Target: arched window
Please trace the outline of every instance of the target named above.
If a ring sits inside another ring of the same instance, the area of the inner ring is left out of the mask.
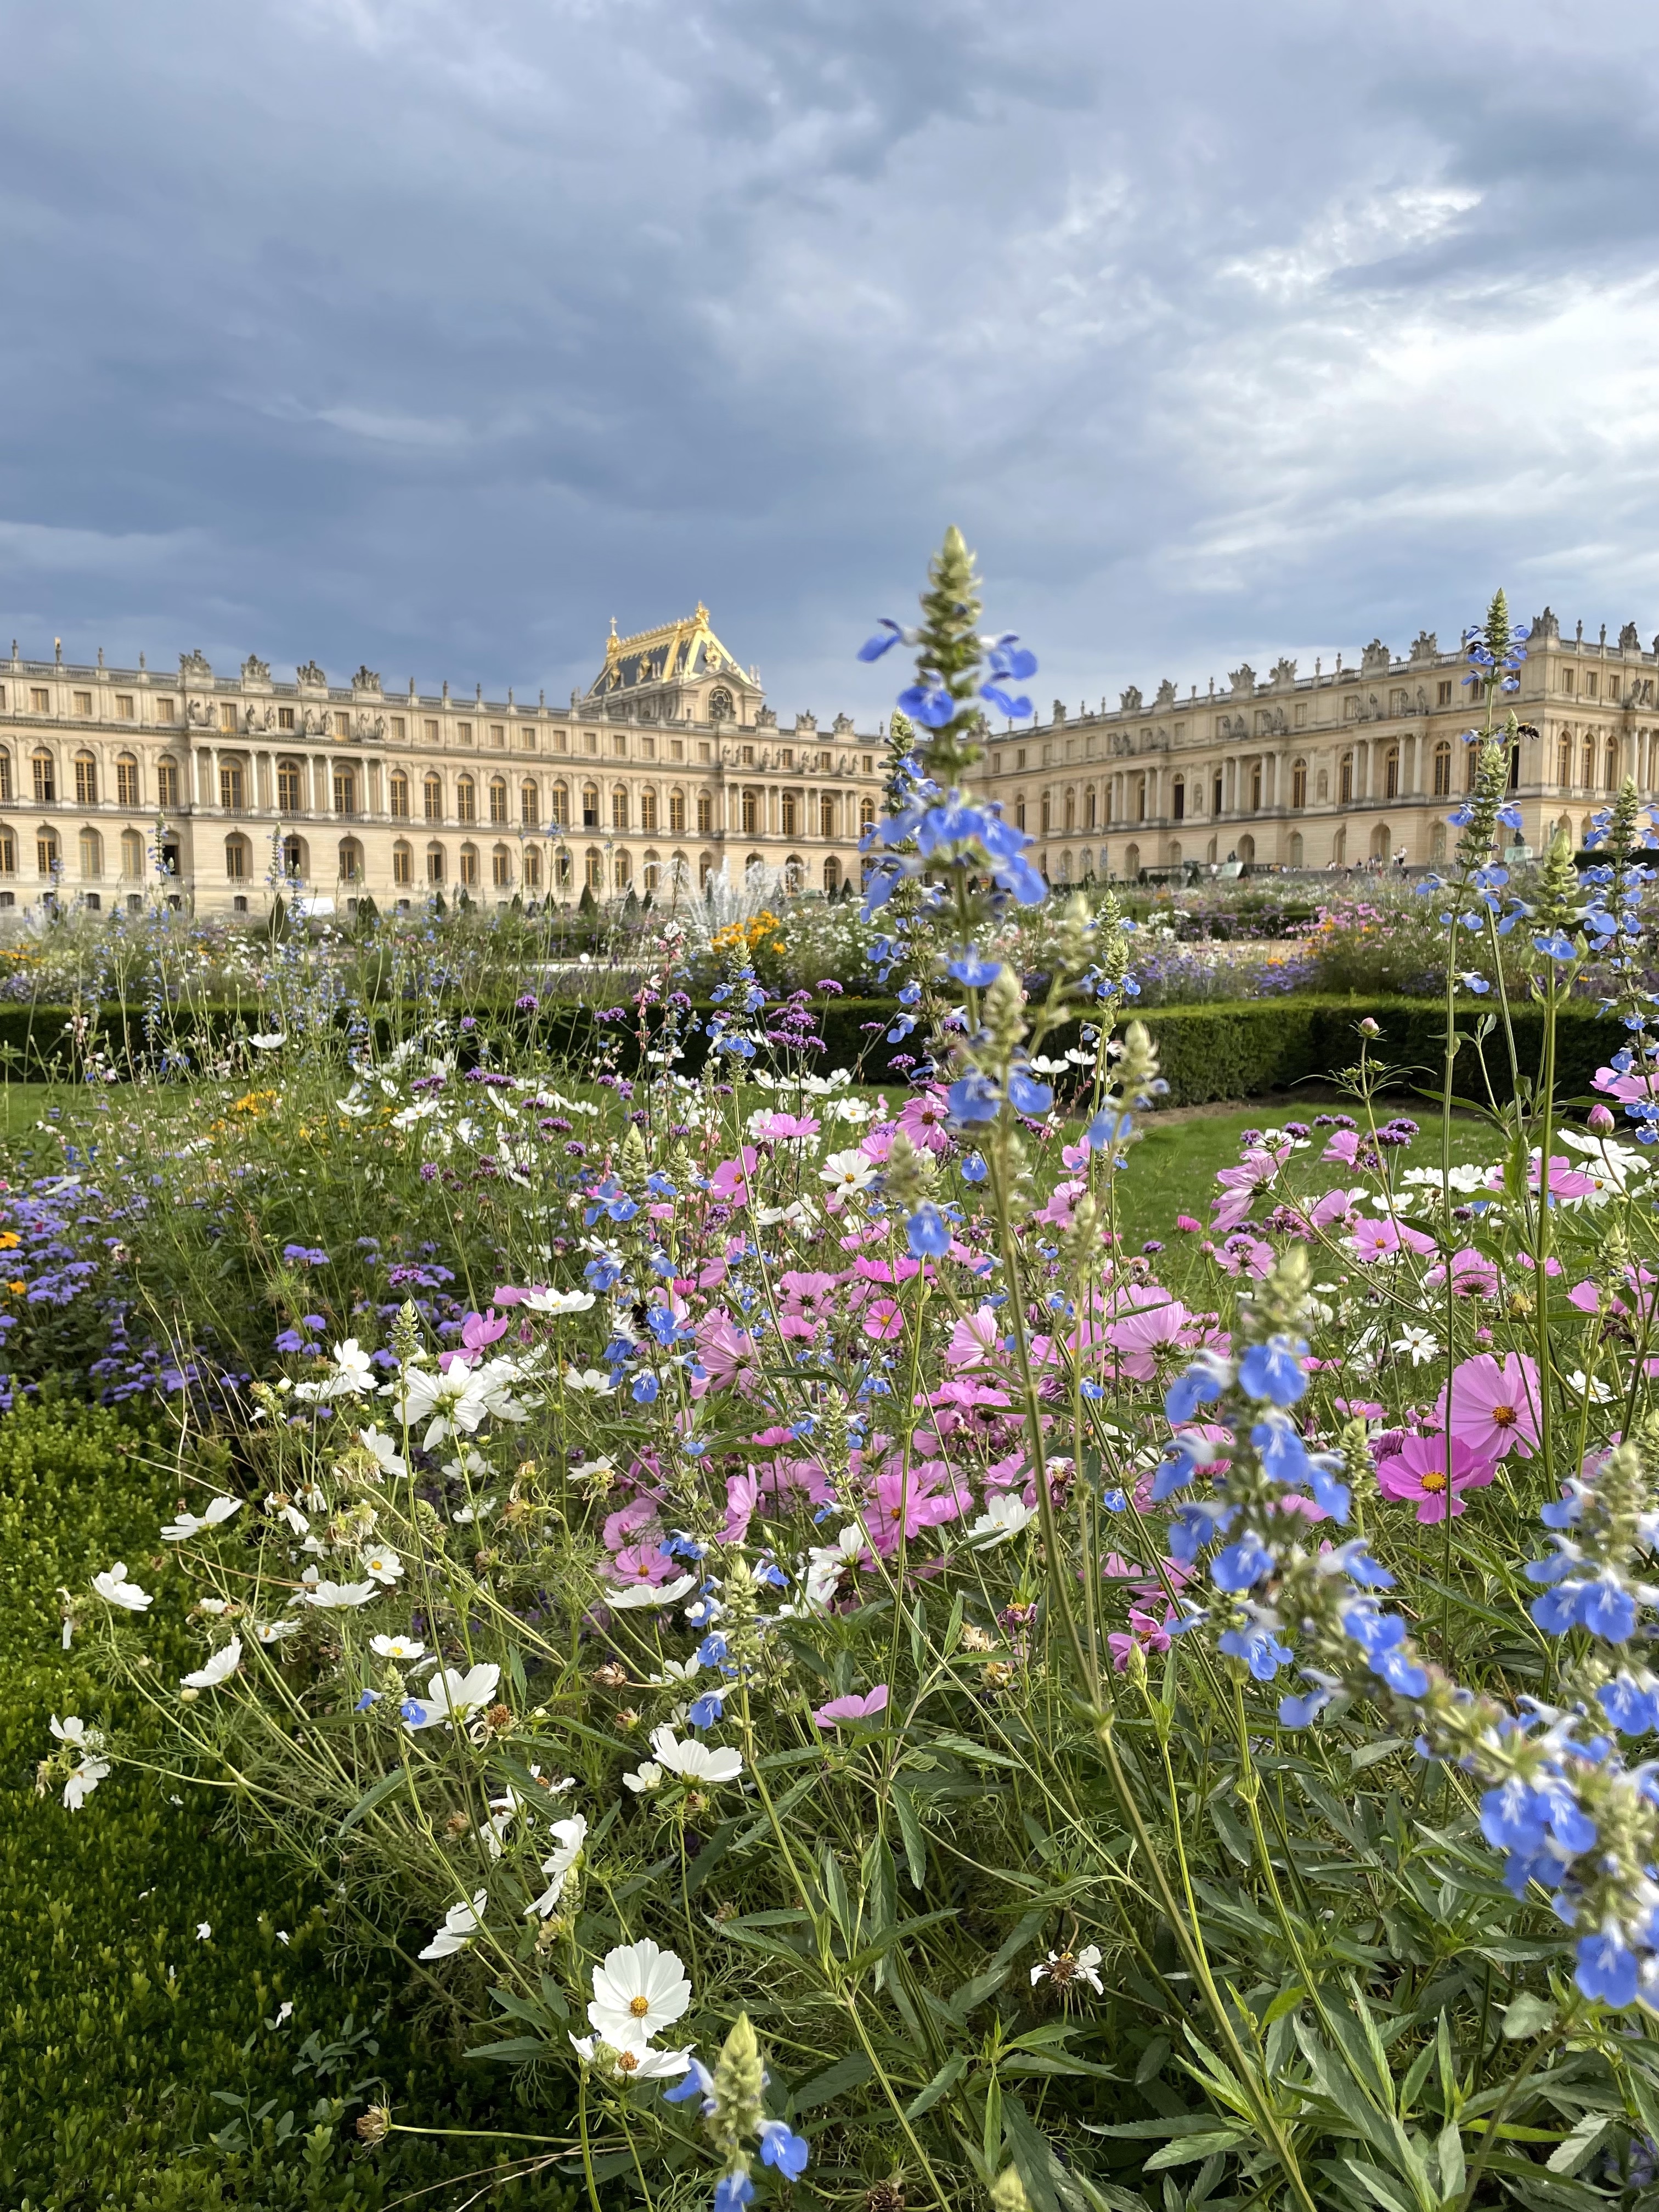
[[[1063,805],[1064,831],[1068,836],[1074,831],[1076,825],[1076,796],[1074,787],[1067,787],[1064,793]]]
[[[394,844],[392,853],[392,878],[395,886],[410,886],[413,882],[413,849],[406,840],[399,839]]]
[[[146,857],[144,838],[137,829],[128,829],[122,833],[121,846],[121,872],[124,878],[130,881],[142,880],[144,875]]]
[[[714,856],[711,854],[705,853],[700,855],[698,866],[698,883],[700,890],[705,889],[715,874]]]
[[[647,786],[640,793],[640,829],[647,834],[655,834],[658,825],[658,805],[657,793],[654,787]]]
[[[708,714],[710,723],[726,723],[733,720],[733,700],[732,693],[722,686],[718,686],[708,695]]]
[[[247,879],[251,872],[251,848],[246,836],[238,831],[226,837],[224,843],[226,876],[228,880],[240,882]]]
[[[1148,778],[1144,774],[1137,779],[1136,805],[1136,820],[1143,823],[1147,817],[1148,797]],[[1044,827],[1046,831],[1048,825],[1045,815]]]
[[[78,842],[81,875],[83,880],[95,881],[101,878],[103,872],[103,848],[101,836],[96,829],[88,826],[80,830]]]
[[[348,883],[361,883],[364,875],[364,858],[362,847],[356,838],[348,837],[339,841],[337,848],[337,879]]]
[[[76,754],[74,764],[76,805],[82,807],[98,804],[98,777],[96,759],[88,751]]]
[[[1595,742],[1592,735],[1587,732],[1583,740],[1581,783],[1583,788],[1592,790],[1595,787]]]
[[[1572,756],[1571,738],[1568,732],[1563,731],[1559,740],[1557,769],[1557,784],[1563,789],[1570,787],[1571,781],[1571,763]]]
[[[568,891],[571,884],[573,872],[573,857],[567,848],[561,848],[556,856],[556,878],[558,885],[561,889]]]
[[[626,786],[619,784],[613,787],[611,806],[611,825],[613,830],[627,830],[629,820],[629,798]]]
[[[142,803],[139,764],[136,757],[130,753],[124,753],[118,757],[117,763],[117,799],[120,805],[135,808]]]
[[[245,804],[245,779],[243,764],[239,761],[222,759],[219,769],[219,800],[222,810],[229,812],[240,812]]]
[[[1449,739],[1443,738],[1437,741],[1433,754],[1433,793],[1436,797],[1445,797],[1450,795],[1452,771],[1452,747]]]
[[[1304,839],[1300,831],[1293,831],[1289,837],[1287,849],[1289,867],[1298,869],[1304,866]]]
[[[540,822],[540,802],[538,785],[533,778],[526,778],[520,783],[520,826],[528,829],[538,828]]]
[[[874,828],[876,817],[875,800],[867,795],[860,801],[860,828],[861,836]],[[1023,828],[1023,800],[1021,809]]]
[[[358,781],[356,769],[349,763],[336,764],[332,775],[333,806],[337,815],[352,816],[358,812]]]
[[[826,793],[820,795],[818,808],[820,837],[828,840],[836,837],[836,802],[834,795]]]
[[[568,787],[563,781],[558,781],[554,783],[551,794],[550,820],[554,828],[562,830],[569,827],[568,797]]]
[[[1373,860],[1386,862],[1389,856],[1391,839],[1388,823],[1379,823],[1372,830],[1370,844],[1370,855]]]
[[[13,762],[9,747],[0,746],[0,801],[9,803],[13,798]]]
[[[1291,804],[1293,810],[1305,809],[1308,800],[1308,763],[1305,758],[1298,758],[1292,763],[1291,782]]]
[[[32,770],[33,797],[36,804],[56,804],[55,766],[52,754],[42,747],[32,755]]]
[[[282,847],[282,860],[284,874],[293,881],[305,881],[309,869],[306,842],[296,834],[290,833],[283,838]]]
[[[648,851],[644,857],[641,872],[641,884],[647,893],[655,893],[660,880],[660,857],[653,851]]]
[[[426,878],[429,885],[441,886],[446,880],[447,872],[445,847],[441,844],[434,842],[428,845],[426,858]]]
[[[1604,787],[1608,791],[1616,790],[1619,782],[1617,741],[1609,736],[1606,744],[1604,759]]]
[[[506,845],[498,843],[492,848],[492,885],[498,889],[511,887],[513,876],[510,850]]]
[[[1138,877],[1140,866],[1140,855],[1138,843],[1131,842],[1126,849],[1124,863],[1126,876],[1133,878]]]
[[[1346,861],[1346,829],[1345,824],[1339,826],[1334,836],[1332,859],[1335,865],[1345,866]]]
[[[524,887],[528,890],[538,891],[541,886],[542,876],[542,860],[540,848],[532,845],[524,848],[522,857],[522,872]]]
[[[1431,837],[1431,863],[1437,866],[1444,864],[1447,853],[1447,824],[1442,820],[1434,824]]]
[[[16,874],[16,842],[15,831],[9,824],[0,824],[0,877],[11,878]]]
[[[458,777],[456,790],[456,819],[461,823],[473,823],[477,819],[476,789],[472,778],[465,774]]]
[[[408,820],[410,814],[410,796],[409,779],[406,774],[401,770],[394,770],[389,780],[390,812],[393,819]]]
[[[489,820],[492,825],[503,825],[508,821],[508,792],[507,784],[503,777],[492,778],[489,790]]]
[[[740,818],[742,833],[752,836],[757,833],[759,823],[759,793],[752,789],[745,789],[742,792]]]
[[[1384,795],[1387,799],[1397,799],[1400,794],[1400,748],[1396,745],[1391,745],[1386,750],[1384,761]]]
[[[291,815],[302,810],[304,803],[304,769],[302,762],[280,758],[277,763],[277,794],[279,811]],[[397,795],[399,784],[403,787],[404,811],[408,804],[407,778],[395,775],[392,780],[393,812],[398,812]]]
[[[1041,834],[1046,836],[1050,833],[1052,817],[1052,800],[1050,793],[1045,792],[1042,794],[1040,811]]]
[[[605,888],[603,854],[591,848],[585,855],[586,887],[598,893],[603,893]]]
[[[826,896],[834,896],[839,891],[841,882],[841,865],[834,854],[827,857],[823,865],[823,888]]]
[[[684,836],[686,829],[686,810],[685,795],[682,789],[671,790],[669,800],[669,834],[677,836]]]
[[[586,828],[598,828],[599,822],[599,793],[597,785],[590,783],[584,786],[582,795],[582,827]]]
[[[1248,833],[1240,836],[1237,849],[1239,860],[1243,864],[1253,864],[1255,857],[1255,847],[1253,836]]]
[[[1172,787],[1172,817],[1178,822],[1185,820],[1186,786],[1184,775],[1177,775],[1174,779]],[[1089,792],[1088,826],[1093,828],[1094,795],[1092,788]]]
[[[443,794],[441,779],[436,772],[430,772],[423,779],[423,818],[429,823],[441,821],[443,817]],[[428,879],[441,881],[443,878],[440,878]]]
[[[459,884],[465,889],[477,889],[480,879],[478,848],[469,843],[464,843],[459,852]]]
[[[1258,758],[1252,762],[1250,775],[1250,809],[1253,813],[1261,809],[1263,792],[1263,762]]]
[[[1480,746],[1472,743],[1465,745],[1465,792],[1472,793],[1475,787]]]
[[[1339,804],[1345,805],[1352,804],[1354,793],[1354,756],[1351,750],[1342,754],[1340,764],[1339,779]]]
[[[785,887],[791,892],[799,892],[804,885],[805,872],[804,862],[798,854],[791,854],[787,858],[784,867]]]
[[[708,836],[713,833],[714,800],[712,793],[703,793],[697,795],[696,805],[696,831],[699,836]]]
[[[631,876],[631,864],[629,856],[626,849],[621,849],[615,854],[613,865],[614,887],[619,892],[625,891],[629,886]]]
[[[793,839],[799,833],[798,811],[798,798],[794,791],[786,790],[781,796],[781,827],[782,836]]]
[[[1084,796],[1084,828],[1091,831],[1097,825],[1097,795],[1096,786],[1090,785],[1085,789]],[[1176,819],[1184,817],[1184,780],[1177,777],[1175,803]]]

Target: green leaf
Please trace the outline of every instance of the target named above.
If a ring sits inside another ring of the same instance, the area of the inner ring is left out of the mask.
[[[795,2112],[803,2112],[830,2101],[847,2091],[861,2086],[874,2076],[875,2069],[868,2057],[862,2051],[850,2053],[829,2067],[794,2093],[793,2102]]]
[[[965,2070],[969,2063],[966,2054],[959,2053],[951,2057],[907,2107],[905,2112],[905,2119],[914,2121],[928,2111],[947,2094]]]
[[[343,1817],[337,1832],[337,1837],[343,1837],[405,1781],[408,1771],[406,1765],[401,1765],[383,1777],[367,1791]]]
[[[551,2054],[552,2045],[540,2037],[526,2036],[510,2039],[493,2044],[468,2049],[464,2053],[465,2057],[493,2060],[513,2063],[546,2059]]]
[[[892,1800],[905,1851],[908,1870],[912,1887],[920,1892],[925,1886],[927,1866],[927,1849],[923,1829],[910,1790],[901,1784],[895,1784],[892,1791]]]
[[[1152,2154],[1145,2162],[1145,2172],[1161,2171],[1185,2163],[1204,2159],[1212,2154],[1235,2150],[1249,2138],[1240,2130],[1211,2127],[1200,2133],[1187,2136]]]
[[[1017,2095],[1005,2098],[1002,2125],[1020,2179],[1034,2212],[1063,2212],[1054,2183],[1060,2170],[1050,2147]]]
[[[1466,2184],[1466,2166],[1460,2131],[1455,2123],[1451,2121],[1443,2128],[1436,2142],[1442,2197],[1455,2198],[1462,2195]]]
[[[1554,2007],[1548,2000],[1534,1992],[1523,1992],[1507,2007],[1502,2017],[1502,2033],[1506,2039],[1515,2040],[1530,2038],[1541,2033],[1553,2023],[1555,2016]]]
[[[1547,2171],[1558,2175],[1571,2175],[1583,2165],[1612,2124],[1611,2115],[1592,2112],[1584,2115],[1547,2160]]]

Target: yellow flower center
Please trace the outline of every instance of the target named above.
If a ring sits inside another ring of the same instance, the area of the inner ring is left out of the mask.
[[[1515,1407],[1505,1403],[1492,1407],[1491,1417],[1495,1425],[1504,1427],[1515,1424],[1517,1417]]]
[[[1420,1486],[1425,1492],[1439,1492],[1447,1487],[1446,1475],[1442,1471],[1432,1470],[1423,1474],[1420,1479]]]
[[[630,2000],[629,2009],[631,2014],[637,2018],[643,2018],[648,2014],[650,2008],[650,2002],[647,1996],[641,1995],[636,1995]]]

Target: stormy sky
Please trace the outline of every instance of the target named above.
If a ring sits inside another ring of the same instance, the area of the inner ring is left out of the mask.
[[[725,643],[760,671],[778,711],[883,713],[896,684],[850,658],[874,615],[908,612],[929,549],[954,519],[980,554],[992,623],[1020,629],[1042,654],[1041,706],[1298,658],[1457,630],[1501,580],[1522,612],[1659,632],[1659,25],[1650,0],[1470,4],[1470,0],[9,0],[0,9],[0,647],[168,664],[198,644],[227,670],[252,650],[285,672],[313,654],[339,680],[364,659],[393,684],[562,697],[592,676],[611,616],[628,632],[708,604]]]

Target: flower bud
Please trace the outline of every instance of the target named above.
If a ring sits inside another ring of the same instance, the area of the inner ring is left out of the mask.
[[[1377,1039],[1382,1034],[1380,1025],[1373,1018],[1364,1017],[1357,1026],[1361,1036],[1368,1039]]]
[[[1023,2183],[1016,2169],[1011,2165],[991,2185],[989,2197],[993,2212],[1031,2212],[1030,2200]]]
[[[384,2140],[391,2127],[391,2115],[388,2106],[375,2105],[368,2107],[358,2118],[356,2124],[357,2136],[366,2145],[375,2146]]]
[[[1604,1137],[1611,1134],[1616,1126],[1613,1115],[1605,1104],[1598,1103],[1591,1107],[1586,1117],[1588,1128],[1595,1135]]]

